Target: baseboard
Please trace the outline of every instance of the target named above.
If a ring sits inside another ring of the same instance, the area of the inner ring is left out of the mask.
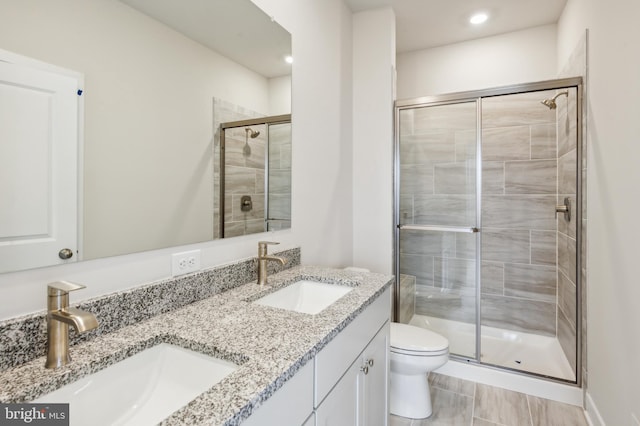
[[[602,418],[590,394],[586,391],[585,398],[585,415],[588,421],[591,426],[606,426],[606,424]]]

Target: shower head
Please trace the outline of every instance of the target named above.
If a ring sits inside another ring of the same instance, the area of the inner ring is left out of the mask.
[[[541,103],[546,106],[550,109],[553,110],[557,108],[556,100],[559,96],[564,95],[568,97],[568,91],[564,91],[557,94],[552,98],[543,100]]]
[[[260,131],[255,131],[252,129],[248,127],[246,127],[245,130],[248,133],[246,134],[252,138],[252,139],[258,137],[260,133]]]

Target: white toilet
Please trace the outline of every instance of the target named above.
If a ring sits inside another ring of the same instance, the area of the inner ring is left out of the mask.
[[[446,338],[432,331],[418,327],[394,322],[390,326],[390,412],[395,415],[415,419],[423,419],[432,415],[432,406],[428,378],[428,373],[442,366],[448,361],[449,353],[449,343]]]

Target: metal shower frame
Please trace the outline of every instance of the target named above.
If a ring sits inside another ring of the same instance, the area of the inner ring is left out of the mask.
[[[264,117],[221,123],[219,127],[220,141],[220,156],[219,165],[220,169],[219,184],[219,212],[220,238],[224,238],[225,222],[225,171],[226,149],[226,139],[225,130],[235,128],[259,125],[267,125],[268,128],[270,125],[291,123],[291,114],[283,114],[274,116]],[[268,147],[269,139],[268,130],[266,135],[267,139],[267,146],[265,158],[265,176],[269,175],[269,152]],[[265,179],[265,214],[268,210],[268,189],[269,179]],[[271,219],[265,216],[265,223]]]
[[[396,101],[394,111],[394,231],[394,267],[395,275],[393,308],[394,320],[398,320],[400,305],[400,229],[417,229],[477,233],[476,244],[476,266],[475,270],[476,290],[475,358],[452,354],[451,358],[485,367],[577,386],[582,387],[582,275],[582,241],[583,185],[582,180],[583,156],[583,77],[573,77],[485,89],[422,97]],[[576,180],[576,351],[576,380],[572,381],[502,366],[486,364],[481,361],[481,287],[482,194],[482,99],[499,96],[567,88],[573,88],[577,91],[576,125],[577,134],[576,151],[577,155]],[[399,127],[400,111],[420,107],[445,105],[475,102],[476,110],[476,222],[475,227],[466,228],[405,225],[400,225],[400,136]]]

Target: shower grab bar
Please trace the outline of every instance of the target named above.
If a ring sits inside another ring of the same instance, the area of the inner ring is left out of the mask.
[[[460,227],[437,225],[398,225],[398,229],[403,230],[433,231],[451,232],[466,233],[476,233],[481,231],[476,227]]]

